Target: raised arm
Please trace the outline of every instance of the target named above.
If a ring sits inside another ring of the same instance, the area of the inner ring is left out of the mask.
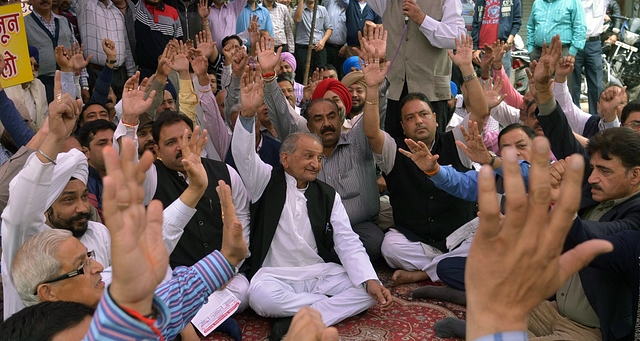
[[[116,47],[114,42],[107,38],[103,38],[102,45],[103,51],[105,52],[107,61],[104,67],[96,81],[92,95],[89,101],[90,103],[97,102],[104,106],[107,102],[113,74],[113,70],[114,64],[108,62],[116,60],[117,52]]]

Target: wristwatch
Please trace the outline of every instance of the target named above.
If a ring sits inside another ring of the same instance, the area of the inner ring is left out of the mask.
[[[489,163],[490,166],[493,166],[495,162],[496,158],[497,160],[497,155],[493,152],[489,150],[488,152],[491,157],[491,161]]]
[[[116,59],[111,60],[107,59],[106,62],[108,64],[113,64],[115,65],[117,61]]]

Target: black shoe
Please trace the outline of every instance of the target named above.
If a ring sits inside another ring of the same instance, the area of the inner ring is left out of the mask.
[[[220,325],[215,329],[218,332],[230,335],[234,341],[242,341],[242,332],[238,323],[235,319],[229,318]]]
[[[286,317],[280,318],[272,319],[272,325],[271,332],[269,336],[269,341],[281,341],[288,331],[289,328],[292,321],[293,317]]]

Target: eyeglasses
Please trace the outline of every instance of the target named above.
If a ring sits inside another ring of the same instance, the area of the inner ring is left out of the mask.
[[[91,260],[94,259],[95,252],[90,250],[87,254],[87,259],[80,265],[78,269],[61,275],[45,281],[37,285],[33,295],[37,295],[37,289],[39,285],[44,284],[52,283],[63,280],[81,275],[85,273],[85,268],[89,268],[91,264]]]
[[[175,101],[174,99],[167,99],[169,100],[165,100],[160,104],[162,105],[169,104],[167,105],[172,105],[176,102]]]

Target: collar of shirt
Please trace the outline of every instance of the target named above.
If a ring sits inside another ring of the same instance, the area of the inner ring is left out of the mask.
[[[297,187],[297,179],[285,171],[285,179],[288,187],[289,186],[290,186],[298,190],[303,193],[305,192],[309,185],[309,183],[307,183],[307,185],[305,188],[301,189]]]
[[[256,7],[255,10],[251,8],[251,6],[248,2],[245,6],[245,8],[248,8],[251,12],[255,12],[264,10],[267,9],[260,4],[255,2]],[[275,9],[275,6],[274,7]]]
[[[612,208],[625,202],[640,192],[640,191],[637,191],[625,197],[611,200],[601,203],[595,208],[599,210],[604,210],[608,211]]]
[[[45,23],[47,23],[42,16],[38,13],[34,11],[33,14],[35,14],[38,19]],[[52,11],[51,12],[51,18],[53,19],[58,18],[61,16],[56,14]]]

